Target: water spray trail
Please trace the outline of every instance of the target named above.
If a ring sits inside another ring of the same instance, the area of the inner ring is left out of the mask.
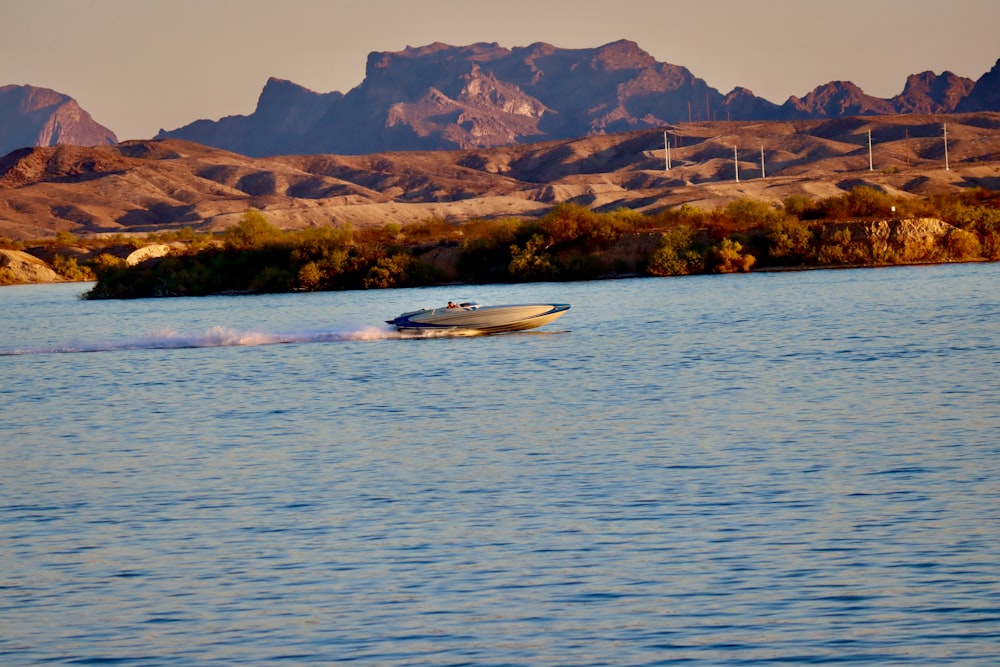
[[[154,332],[142,337],[89,343],[71,342],[58,347],[5,350],[0,349],[0,356],[40,354],[60,354],[138,350],[178,349],[286,344],[293,344],[400,339],[409,337],[399,332],[373,327],[339,331],[309,331],[280,333],[260,331],[239,331],[216,325],[202,334],[184,335],[171,331]]]

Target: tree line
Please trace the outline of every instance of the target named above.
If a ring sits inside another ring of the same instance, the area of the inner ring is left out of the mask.
[[[411,287],[451,282],[480,283],[594,279],[624,275],[674,276],[691,274],[741,272],[755,269],[1000,260],[1000,193],[983,188],[923,198],[898,198],[870,188],[857,187],[845,194],[830,198],[789,197],[779,206],[747,198],[710,211],[684,205],[648,214],[625,209],[599,213],[575,204],[559,204],[539,219],[474,220],[461,224],[435,219],[403,226],[391,222],[379,228],[321,227],[280,231],[259,210],[249,209],[236,226],[219,235],[197,233],[190,230],[152,235],[131,243],[182,242],[185,250],[132,267],[107,253],[81,263],[57,254],[52,266],[74,280],[89,271],[97,281],[87,298],[114,298]],[[897,246],[876,247],[848,221],[935,218],[954,226],[937,245],[915,251]]]

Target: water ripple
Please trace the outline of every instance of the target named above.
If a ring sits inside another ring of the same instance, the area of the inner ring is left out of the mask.
[[[304,663],[504,665],[809,664],[814,663],[992,665],[1000,651],[1000,491],[993,473],[1000,464],[998,298],[981,286],[997,281],[997,265],[547,285],[481,286],[503,302],[561,299],[575,304],[563,335],[403,340],[393,332],[358,325],[449,294],[447,289],[113,303],[77,301],[68,287],[0,292],[0,308],[21,314],[3,340],[0,427],[0,664],[206,665]],[[160,332],[130,339],[124,331]]]

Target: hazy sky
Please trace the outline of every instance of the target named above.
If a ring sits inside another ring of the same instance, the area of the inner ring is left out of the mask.
[[[777,104],[833,80],[850,80],[875,97],[890,97],[901,92],[907,75],[928,70],[979,79],[1000,57],[1000,0],[598,0],[0,0],[0,84],[30,84],[70,95],[121,139],[150,138],[161,128],[174,129],[198,119],[251,113],[268,76],[287,79],[318,92],[348,91],[361,83],[369,51],[395,51],[438,41],[456,45],[495,41],[507,48],[543,41],[564,48],[591,48],[623,38],[634,41],[658,60],[683,66],[724,94],[739,84]]]

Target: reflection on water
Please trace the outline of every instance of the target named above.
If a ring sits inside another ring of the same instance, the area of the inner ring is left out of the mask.
[[[1000,649],[1000,497],[995,475],[1000,453],[997,265],[470,288],[481,302],[570,301],[574,308],[557,326],[532,333],[412,341],[378,325],[387,315],[451,299],[449,289],[127,302],[81,302],[67,285],[0,289],[2,311],[19,313],[0,339],[0,429],[1,663],[252,664],[353,661],[374,664],[704,664],[846,662],[877,664],[992,664]],[[83,350],[104,354],[43,354]]]

